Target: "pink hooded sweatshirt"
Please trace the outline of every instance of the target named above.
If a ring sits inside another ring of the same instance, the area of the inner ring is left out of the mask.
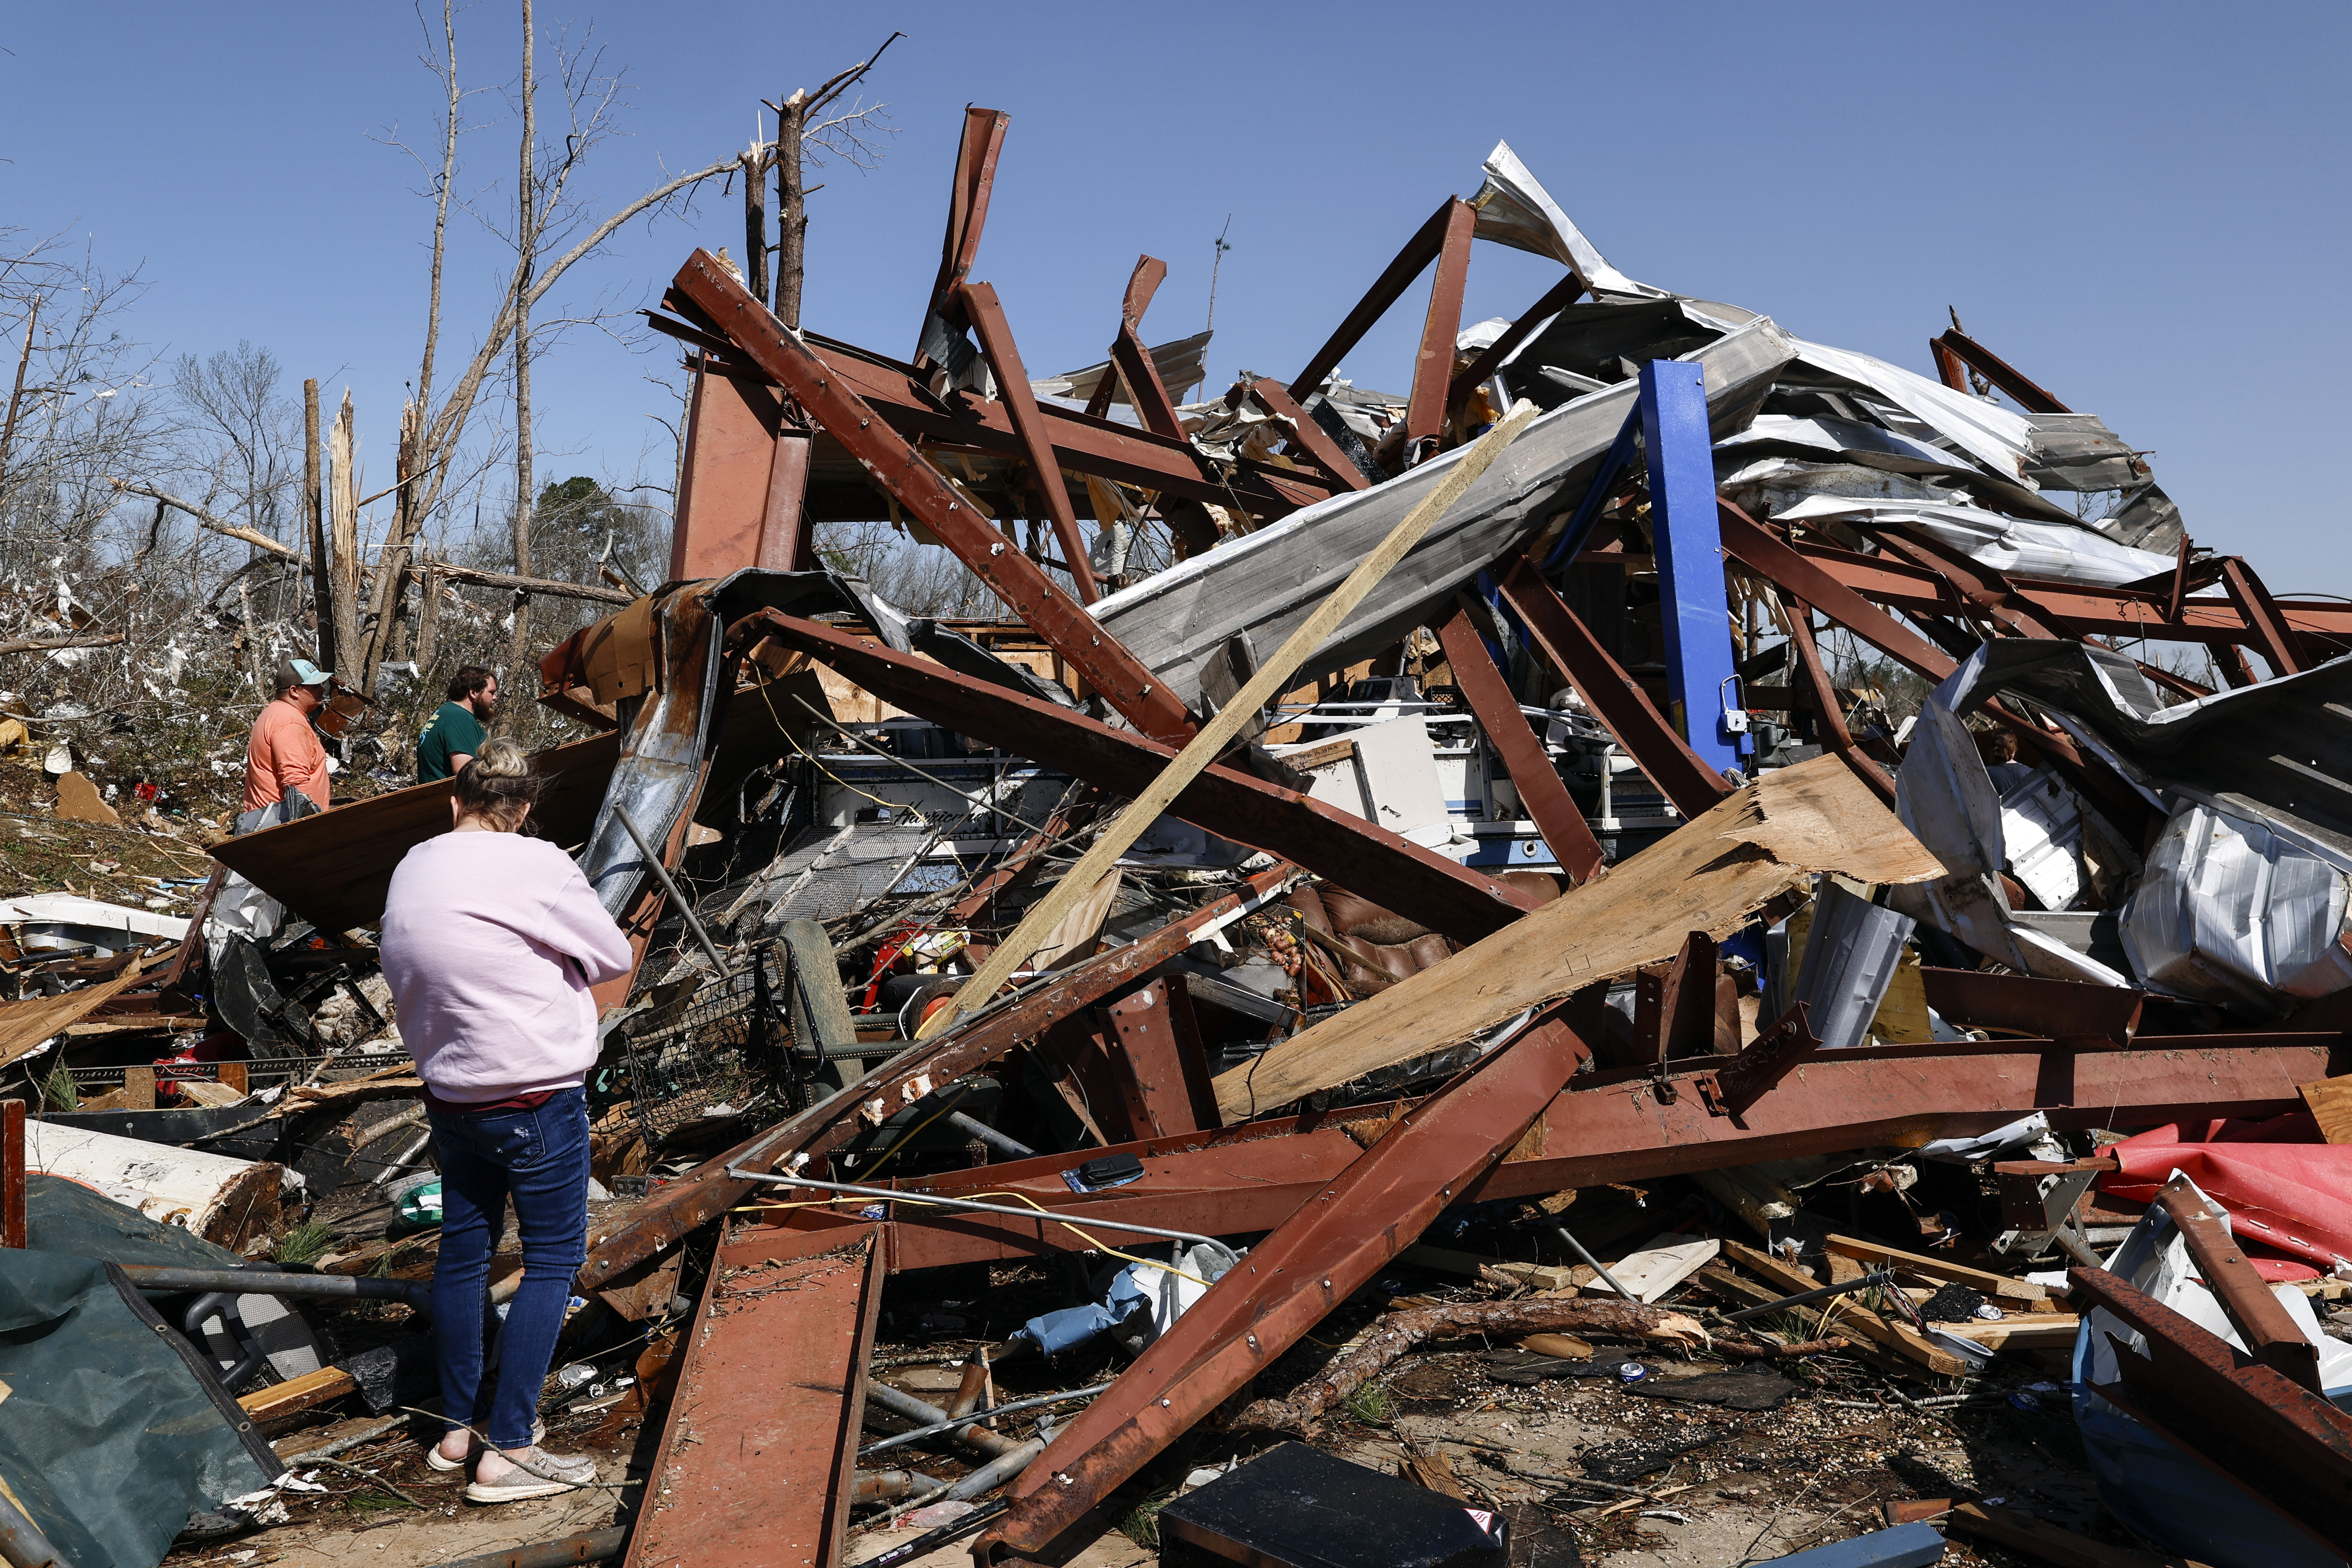
[[[479,831],[440,835],[410,848],[394,872],[381,928],[381,963],[397,1008],[396,1026],[427,1088],[441,1100],[474,1103],[579,1085],[597,1057],[596,1010],[589,987],[628,972],[631,946],[572,859],[552,843],[512,833]]]

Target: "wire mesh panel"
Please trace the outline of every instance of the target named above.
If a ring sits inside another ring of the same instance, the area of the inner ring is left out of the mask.
[[[709,1118],[767,1111],[789,1113],[802,1108],[803,1081],[795,1069],[785,1007],[786,957],[779,944],[761,944],[751,963],[685,996],[625,1021],[619,1030],[628,1066],[634,1118],[648,1140],[658,1142],[689,1123]]]

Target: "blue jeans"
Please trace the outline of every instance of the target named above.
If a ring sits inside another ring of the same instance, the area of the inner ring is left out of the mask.
[[[443,1191],[443,1228],[433,1283],[435,1331],[445,1415],[451,1429],[471,1425],[497,1448],[530,1447],[537,1408],[578,1268],[584,1262],[590,1152],[584,1089],[562,1089],[540,1108],[473,1114],[429,1113],[438,1145]],[[482,1390],[488,1272],[510,1194],[516,1211],[524,1265],[523,1281],[511,1300],[499,1340],[499,1361],[494,1399]]]

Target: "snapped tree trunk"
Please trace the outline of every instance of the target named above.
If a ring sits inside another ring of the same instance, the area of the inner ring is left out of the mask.
[[[530,284],[539,241],[535,174],[534,37],[532,0],[521,0],[523,57],[521,80],[522,126],[519,178],[519,265],[516,272],[514,344],[516,418],[516,486],[513,538],[514,571],[519,577],[532,574],[530,534],[534,480],[530,396]],[[510,679],[519,679],[529,656],[530,604],[528,596],[515,597],[507,662]]]
[[[757,142],[742,154],[746,264],[745,283],[755,299],[766,300],[769,296],[771,247],[767,236],[763,148]]]
[[[808,100],[805,90],[795,90],[781,106],[775,157],[780,212],[774,312],[786,328],[799,330],[804,272],[804,247],[807,220],[803,161],[803,140]]]
[[[314,377],[304,382],[306,455],[305,458],[304,514],[308,526],[311,572],[311,594],[317,625],[317,661],[325,668],[340,672],[346,668],[340,662],[338,604],[332,588],[335,563],[329,550],[322,490],[319,384]]]

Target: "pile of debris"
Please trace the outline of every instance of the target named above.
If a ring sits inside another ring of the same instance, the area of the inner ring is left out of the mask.
[[[1718,1563],[1838,1542],[1823,1563],[2087,1562],[2331,1563],[2352,1552],[2352,1353],[2336,1317],[2352,1267],[2346,1027],[2352,1023],[2352,756],[2342,755],[2352,608],[2271,594],[2243,560],[2198,550],[2139,453],[1958,330],[1932,341],[1938,381],[1617,273],[1505,147],[1415,235],[1302,372],[1188,405],[1206,339],[1147,348],[1139,325],[1163,266],[1139,262],[1104,364],[1033,382],[976,258],[1005,117],[971,110],[940,274],[911,363],[785,327],[722,258],[697,250],[650,320],[686,344],[694,391],[668,582],[547,653],[539,700],[591,733],[541,753],[537,831],[569,850],[640,954],[635,972],[603,988],[590,1252],[545,1409],[617,1463],[572,1537],[509,1561],[1555,1563],[1636,1547]],[[449,824],[446,783],[415,785],[230,839],[185,922],[16,908],[0,1048],[38,1113],[12,1112],[5,1279],[50,1339],[0,1353],[6,1500],[70,1563],[149,1568],[185,1530],[207,1542],[321,1506],[457,1514],[402,1423],[434,1398],[423,1292],[439,1211],[430,1137],[371,937],[402,855]],[[816,559],[815,529],[877,511],[952,554],[1008,606],[1003,621],[915,619]],[[1426,269],[1434,273],[1411,390],[1388,397],[1333,379],[1339,362]],[[1474,239],[1550,256],[1566,276],[1517,321],[1459,321]]]

